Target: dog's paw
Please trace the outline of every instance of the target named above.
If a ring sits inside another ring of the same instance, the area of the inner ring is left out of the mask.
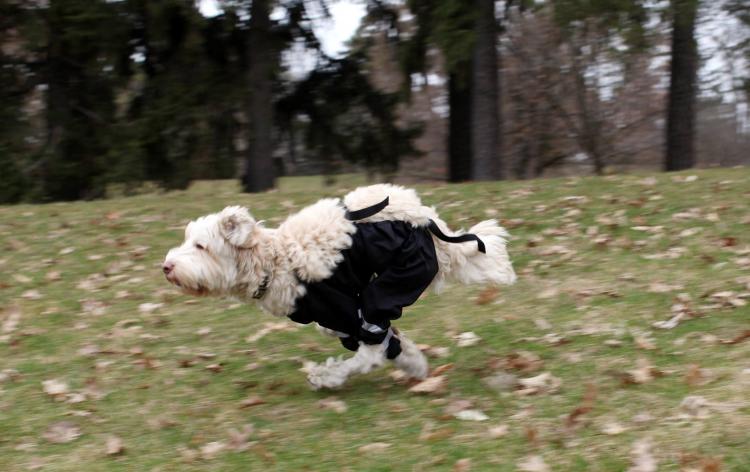
[[[306,362],[304,366],[301,370],[306,373],[308,382],[314,390],[325,389],[334,389],[338,388],[344,384],[347,377],[340,372],[335,366],[336,360],[330,357],[325,364],[317,364],[313,362]]]
[[[402,339],[402,352],[393,360],[396,367],[405,373],[408,377],[421,380],[427,378],[429,371],[429,365],[427,359],[417,347],[410,340],[405,344]]]

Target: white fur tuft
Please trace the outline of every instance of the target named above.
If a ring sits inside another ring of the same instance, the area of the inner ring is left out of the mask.
[[[440,290],[446,281],[452,281],[464,284],[513,284],[516,280],[516,276],[506,248],[508,234],[506,230],[498,225],[495,220],[485,220],[471,227],[468,232],[479,237],[485,245],[486,253],[479,252],[477,242],[453,243],[447,243],[435,238],[436,248],[439,264],[439,272],[433,284],[436,290]],[[435,220],[442,231],[448,234],[452,234],[445,223],[441,220]],[[456,235],[464,234],[459,231]]]

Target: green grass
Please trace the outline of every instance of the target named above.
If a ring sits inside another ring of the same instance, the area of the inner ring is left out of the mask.
[[[420,397],[389,377],[389,367],[355,379],[338,392],[311,392],[300,369],[302,359],[322,360],[345,351],[307,326],[272,332],[253,344],[245,339],[273,319],[252,307],[227,300],[191,299],[174,291],[163,279],[159,267],[166,250],[180,243],[185,222],[229,204],[242,204],[270,225],[321,196],[342,195],[350,185],[343,180],[326,190],[317,178],[283,179],[279,191],[258,195],[241,195],[235,182],[200,182],[187,191],[83,203],[0,207],[0,369],[15,369],[20,376],[0,382],[0,470],[112,471],[273,470],[452,470],[459,459],[471,458],[472,470],[513,471],[526,456],[539,455],[555,471],[620,471],[629,468],[632,444],[648,437],[661,471],[678,470],[692,459],[721,460],[723,470],[750,470],[750,343],[720,344],[750,328],[749,307],[712,307],[711,294],[722,291],[748,294],[750,230],[750,172],[746,168],[666,174],[419,187],[424,201],[435,206],[455,229],[492,216],[505,221],[513,236],[510,251],[520,278],[517,285],[501,289],[491,303],[476,304],[482,287],[451,287],[439,296],[430,294],[408,310],[397,325],[420,343],[449,348],[448,358],[430,360],[433,367],[451,363],[445,392]],[[515,351],[532,351],[545,362],[539,371],[517,374],[524,378],[548,371],[563,381],[559,392],[529,396],[491,391],[481,380],[494,372],[491,361]],[[230,430],[254,425],[246,451],[223,450],[213,458],[202,458],[195,452],[210,442],[230,442]],[[652,329],[652,322],[668,319],[677,293],[690,295],[689,307],[702,313],[670,330]],[[93,387],[102,394],[77,403],[57,401],[42,391],[43,380],[64,381],[74,393]],[[484,422],[461,421],[445,414],[445,406],[455,400],[469,400],[491,418]],[[623,373],[636,367],[641,356],[666,375],[643,384],[623,385]],[[43,437],[51,424],[66,420],[80,428],[81,437],[65,444],[52,444]],[[565,419],[581,403],[587,383],[596,386],[598,397],[575,429],[565,429]],[[705,418],[681,418],[680,402],[688,395],[702,396],[713,405]],[[457,347],[452,335],[471,330],[483,338],[475,347]],[[104,443],[111,434],[122,438],[125,453],[108,457]],[[320,407],[318,401],[334,395],[349,407],[344,414]],[[706,382],[686,382],[692,363],[706,370]],[[683,287],[664,293],[652,293],[648,287],[656,281]],[[657,349],[641,350],[634,337],[647,333]],[[361,453],[359,447],[377,442],[391,444],[385,451]],[[601,432],[608,422],[618,422],[626,431],[613,436]],[[504,423],[508,435],[492,439],[487,430]],[[253,395],[266,403],[242,409],[241,401]],[[648,258],[670,250],[684,251],[675,259]],[[542,338],[552,332],[568,340],[558,346]],[[138,309],[143,303],[164,304],[149,313]],[[664,226],[660,233],[632,229],[641,226]],[[86,356],[85,347],[96,346],[101,353]],[[633,417],[647,412],[652,418],[640,423]],[[222,364],[220,373],[205,369],[209,364]],[[695,208],[693,218],[678,215]],[[9,320],[20,310],[17,326]]]

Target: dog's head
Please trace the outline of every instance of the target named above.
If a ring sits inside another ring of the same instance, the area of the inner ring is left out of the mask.
[[[253,245],[253,233],[256,228],[256,222],[245,207],[231,206],[218,213],[207,215],[189,223],[185,229],[185,238],[183,244],[169,251],[161,267],[168,281],[181,288],[184,292],[194,295],[224,295],[229,293],[236,283],[241,264],[241,253]]]

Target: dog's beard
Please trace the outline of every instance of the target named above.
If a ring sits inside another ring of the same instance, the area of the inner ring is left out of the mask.
[[[204,267],[199,273],[195,273],[193,270],[177,269],[166,277],[168,281],[179,289],[184,293],[194,296],[219,296],[226,293],[228,283],[218,269],[216,270],[209,270]]]

